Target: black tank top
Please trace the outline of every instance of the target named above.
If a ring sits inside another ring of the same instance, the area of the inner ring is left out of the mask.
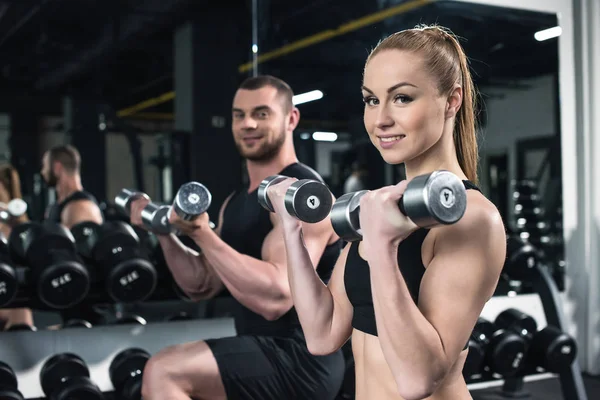
[[[62,213],[67,204],[74,201],[83,200],[89,200],[93,202],[98,205],[96,198],[90,193],[86,191],[78,191],[73,193],[69,196],[59,203],[54,203],[49,209],[47,214],[46,221],[58,223],[60,224],[62,221]]]
[[[264,239],[273,228],[270,218],[270,213],[258,203],[257,190],[248,193],[248,187],[245,186],[233,194],[224,211],[220,238],[237,251],[241,253],[257,259],[262,259],[261,251]],[[247,308],[237,301],[234,312],[235,324],[238,335],[289,336],[301,328],[294,308],[275,321],[269,321],[260,315]],[[342,248],[342,242],[338,241],[326,247],[316,270],[318,274],[325,283],[329,281],[333,268]],[[301,163],[294,163],[282,170],[279,174],[300,179],[313,179],[323,182],[321,176],[311,168]]]
[[[371,335],[378,336],[373,304],[369,264],[358,254],[359,242],[353,242],[350,247],[345,266],[344,281],[347,296],[354,309],[352,324],[353,328]],[[397,256],[401,273],[405,281],[412,298],[418,305],[419,290],[425,269],[421,256],[421,247],[430,229],[421,228],[417,230],[399,244]],[[466,189],[481,190],[469,181],[463,181]]]

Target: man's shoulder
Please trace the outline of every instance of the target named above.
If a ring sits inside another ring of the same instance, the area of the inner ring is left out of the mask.
[[[324,182],[324,180],[320,174],[312,168],[305,164],[299,162],[291,164],[282,170],[280,174],[290,177],[298,179],[312,179]]]

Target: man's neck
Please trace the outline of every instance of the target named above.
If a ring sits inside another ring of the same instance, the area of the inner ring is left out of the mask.
[[[67,177],[69,178],[64,178],[59,182],[57,184],[55,188],[57,198],[57,202],[61,202],[65,200],[69,196],[75,192],[83,190],[79,177]]]
[[[249,186],[248,191],[251,192],[256,189],[265,178],[272,175],[276,175],[286,167],[299,161],[294,153],[284,154],[284,152],[280,152],[275,158],[265,162],[259,162],[248,160],[246,162],[249,180]]]

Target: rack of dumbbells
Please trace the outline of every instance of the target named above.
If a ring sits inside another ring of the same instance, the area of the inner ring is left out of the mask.
[[[125,222],[131,199],[144,195],[130,190],[123,190],[114,201],[125,219],[113,218],[101,224],[83,222],[69,229],[54,223],[28,222],[15,227],[8,238],[0,241],[0,308],[28,308],[59,313],[63,322],[57,326],[42,329],[18,324],[1,333],[0,350],[0,398],[9,400],[32,399],[64,400],[69,399],[141,400],[141,385],[144,366],[150,356],[169,346],[192,341],[236,335],[232,318],[195,319],[181,314],[167,316],[155,321],[148,321],[140,315],[129,315],[118,310],[127,310],[128,306],[150,303],[161,304],[191,303],[174,281],[165,263],[156,235],[166,233],[169,228],[164,212],[168,207],[149,204],[144,211],[144,222],[149,230],[138,229]],[[173,209],[188,220],[205,212],[210,204],[210,194],[204,186],[193,182],[181,187],[175,198]],[[93,312],[99,309],[117,310],[113,313]]]
[[[493,320],[480,317],[471,336],[468,356],[463,373],[468,382],[482,382],[501,379],[503,383],[500,390],[476,398],[481,399],[531,398],[524,385],[524,378],[538,374],[549,373],[559,375],[563,399],[587,400],[577,359],[577,343],[566,331],[559,289],[553,274],[556,264],[552,262],[552,257],[562,257],[562,242],[558,238],[563,232],[556,232],[544,218],[545,214],[536,185],[533,181],[523,181],[514,184],[514,216],[513,227],[507,238],[507,257],[503,272],[503,280],[519,283],[511,286],[525,292],[532,291],[539,299],[547,326],[541,327],[535,318],[522,310],[510,307],[498,313]]]

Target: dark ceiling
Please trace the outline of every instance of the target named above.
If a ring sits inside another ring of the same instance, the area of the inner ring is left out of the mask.
[[[537,43],[533,33],[557,25],[556,15],[552,15],[471,4],[460,1],[314,0],[293,3],[288,0],[258,0],[259,46],[262,55],[305,38],[356,21],[361,22],[386,10],[392,16],[355,29],[350,29],[333,37],[259,64],[259,72],[277,75],[288,81],[297,94],[318,88],[325,93],[324,99],[300,106],[306,121],[327,121],[331,124],[346,123],[349,115],[360,116],[362,108],[359,89],[363,65],[368,52],[380,39],[393,32],[423,23],[436,23],[448,27],[461,37],[475,74],[476,83],[484,93],[490,87],[520,87],[522,79],[554,73],[558,70],[558,48],[556,39]],[[119,110],[173,90],[173,34],[176,27],[192,16],[202,17],[203,11],[215,6],[213,2],[185,0],[0,0],[0,86],[5,102],[13,98],[41,98],[58,99],[63,95],[74,92],[92,93]],[[252,4],[250,0],[221,0],[219,6],[229,5],[244,16],[241,31],[247,33],[244,43],[251,44]],[[174,103],[172,100],[142,111],[163,118],[172,117]],[[59,110],[60,101],[52,100]]]

